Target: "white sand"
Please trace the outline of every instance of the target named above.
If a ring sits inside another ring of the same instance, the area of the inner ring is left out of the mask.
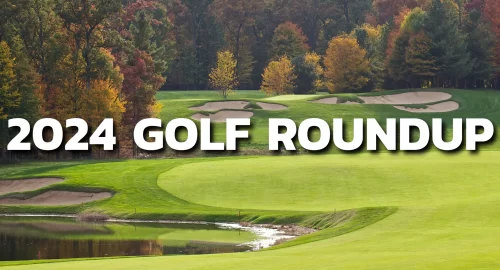
[[[274,111],[278,111],[285,110],[289,107],[284,106],[284,105],[268,103],[258,102],[255,103],[262,108],[263,110]]]
[[[204,118],[209,118],[213,122],[221,122],[219,123],[225,122],[229,118],[251,118],[254,114],[253,112],[245,111],[224,111],[224,110],[218,112],[214,114],[204,115],[199,113],[192,116],[192,118],[199,121],[200,120]]]
[[[393,106],[396,108],[400,110],[416,113],[438,113],[449,112],[454,111],[459,109],[459,105],[457,102],[451,101],[447,101],[449,102],[444,102],[427,106],[427,108],[411,108],[403,106]]]
[[[50,206],[60,206],[73,205],[85,203],[104,199],[111,198],[112,194],[108,192],[93,193],[81,192],[59,191],[48,191],[41,194],[25,200],[14,198],[6,198],[0,199],[0,205],[27,205]]]
[[[384,104],[393,105],[416,104],[423,104],[436,102],[443,101],[450,99],[452,95],[442,92],[410,92],[404,93],[391,95],[373,96],[359,96],[360,99],[364,101],[364,104]],[[331,104],[337,104],[338,99],[334,97],[326,98],[314,101],[312,101],[316,103]],[[359,104],[354,102],[347,102],[346,104]]]
[[[244,109],[249,103],[250,102],[242,101],[223,101],[219,102],[209,102],[201,106],[197,107],[193,107],[189,108],[192,110],[201,111],[216,111],[223,110]]]
[[[59,183],[64,180],[60,178],[31,178],[33,179],[10,180],[0,180],[0,195],[17,192],[23,192],[36,190],[53,184]]]

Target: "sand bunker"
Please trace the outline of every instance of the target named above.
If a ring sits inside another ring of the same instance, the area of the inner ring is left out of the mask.
[[[316,100],[310,101],[314,103],[329,104],[338,104],[338,98],[336,97],[328,97],[330,98],[325,98],[317,100]]]
[[[36,190],[53,184],[59,183],[64,180],[60,178],[32,178],[34,179],[11,180],[0,180],[0,195],[17,192],[23,192]]]
[[[263,110],[274,111],[278,111],[285,110],[289,107],[287,107],[283,105],[270,103],[256,102],[256,104],[262,108]]]
[[[357,96],[364,101],[364,104],[384,104],[393,105],[416,104],[424,104],[442,101],[448,100],[452,97],[450,94],[442,92],[410,92],[404,93],[391,95],[373,96]],[[338,104],[338,98],[332,97],[314,101],[312,101],[316,103],[331,104]],[[359,104],[354,102],[347,102],[346,104]]]
[[[243,101],[223,101],[219,102],[209,102],[201,106],[197,107],[193,107],[189,108],[192,110],[203,111],[212,111],[227,110],[240,109],[244,109],[248,104],[249,106],[249,102]]]
[[[211,119],[211,122],[226,122],[228,118],[251,118],[254,114],[253,112],[245,111],[220,111],[214,114],[204,115],[199,113],[192,116],[192,118],[199,121],[203,118],[207,118]]]
[[[111,198],[112,194],[108,192],[93,193],[81,192],[59,191],[48,191],[41,194],[28,199],[6,198],[0,199],[0,205],[25,205],[48,206],[61,206],[81,204],[99,200]]]
[[[445,102],[431,105],[427,105],[427,108],[413,108],[402,106],[393,106],[396,108],[400,110],[416,113],[438,113],[449,112],[454,111],[459,109],[459,105],[457,102],[451,101],[447,101],[449,102]]]

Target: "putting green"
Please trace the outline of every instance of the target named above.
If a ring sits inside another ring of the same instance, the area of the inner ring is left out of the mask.
[[[376,154],[316,156],[266,157],[244,160],[229,160],[194,163],[179,166],[160,175],[158,183],[161,187],[177,197],[195,203],[214,206],[248,209],[335,211],[333,210],[380,206],[405,206],[440,205],[473,200],[486,200],[499,195],[491,191],[500,188],[500,169],[497,152],[482,152],[480,156],[466,153],[450,155],[435,152],[424,155],[418,154]]]

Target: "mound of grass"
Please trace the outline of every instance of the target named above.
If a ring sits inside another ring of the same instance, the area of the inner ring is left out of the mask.
[[[363,101],[365,100],[360,99],[358,95],[350,94],[344,94],[340,95],[335,96],[338,98],[337,101],[338,104],[344,104],[342,103],[352,102],[362,104],[366,103]]]
[[[424,104],[404,104],[406,105],[401,105],[404,107],[414,109],[427,109],[428,107],[428,105]]]
[[[262,108],[254,102],[250,102],[244,109],[248,109],[261,110]]]

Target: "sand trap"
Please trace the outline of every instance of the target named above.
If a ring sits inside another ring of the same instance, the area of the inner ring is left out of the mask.
[[[449,112],[454,111],[459,109],[459,105],[457,102],[451,101],[447,101],[449,102],[437,103],[439,104],[428,105],[427,108],[411,108],[403,106],[393,106],[397,109],[410,112],[417,113],[438,113]]]
[[[64,180],[60,178],[34,178],[32,179],[10,180],[0,180],[0,195],[17,192],[23,192],[36,190],[53,184],[59,183]]]
[[[199,113],[192,116],[192,118],[199,121],[203,118],[207,118],[211,119],[212,122],[225,122],[229,118],[251,118],[254,114],[253,112],[243,111],[220,111],[214,114],[204,115]]]
[[[0,205],[26,205],[49,206],[60,206],[73,205],[95,201],[110,198],[112,197],[112,194],[108,192],[93,193],[81,192],[59,191],[48,191],[41,194],[28,199],[6,198],[0,199]]]
[[[288,109],[288,107],[284,106],[284,105],[268,103],[258,102],[255,103],[263,109],[263,110],[274,111],[279,111]]]
[[[272,101],[289,101],[302,100],[315,98],[321,95],[322,94],[311,94],[307,95],[283,95],[266,98],[263,100]]]
[[[338,104],[338,98],[336,97],[328,97],[330,98],[325,98],[317,100],[316,100],[310,101],[314,103],[329,104]]]
[[[223,110],[244,109],[249,103],[250,102],[242,101],[223,101],[219,102],[209,102],[201,106],[197,107],[193,107],[189,108],[192,110],[203,111],[216,111]]]
[[[364,101],[364,104],[384,104],[393,105],[416,104],[423,104],[436,102],[443,101],[450,99],[452,95],[442,92],[410,92],[404,93],[391,95],[373,96],[357,96]],[[338,99],[334,97],[326,98],[314,101],[312,101],[316,103],[331,104],[337,104]],[[354,102],[343,103],[346,104],[359,104]]]

